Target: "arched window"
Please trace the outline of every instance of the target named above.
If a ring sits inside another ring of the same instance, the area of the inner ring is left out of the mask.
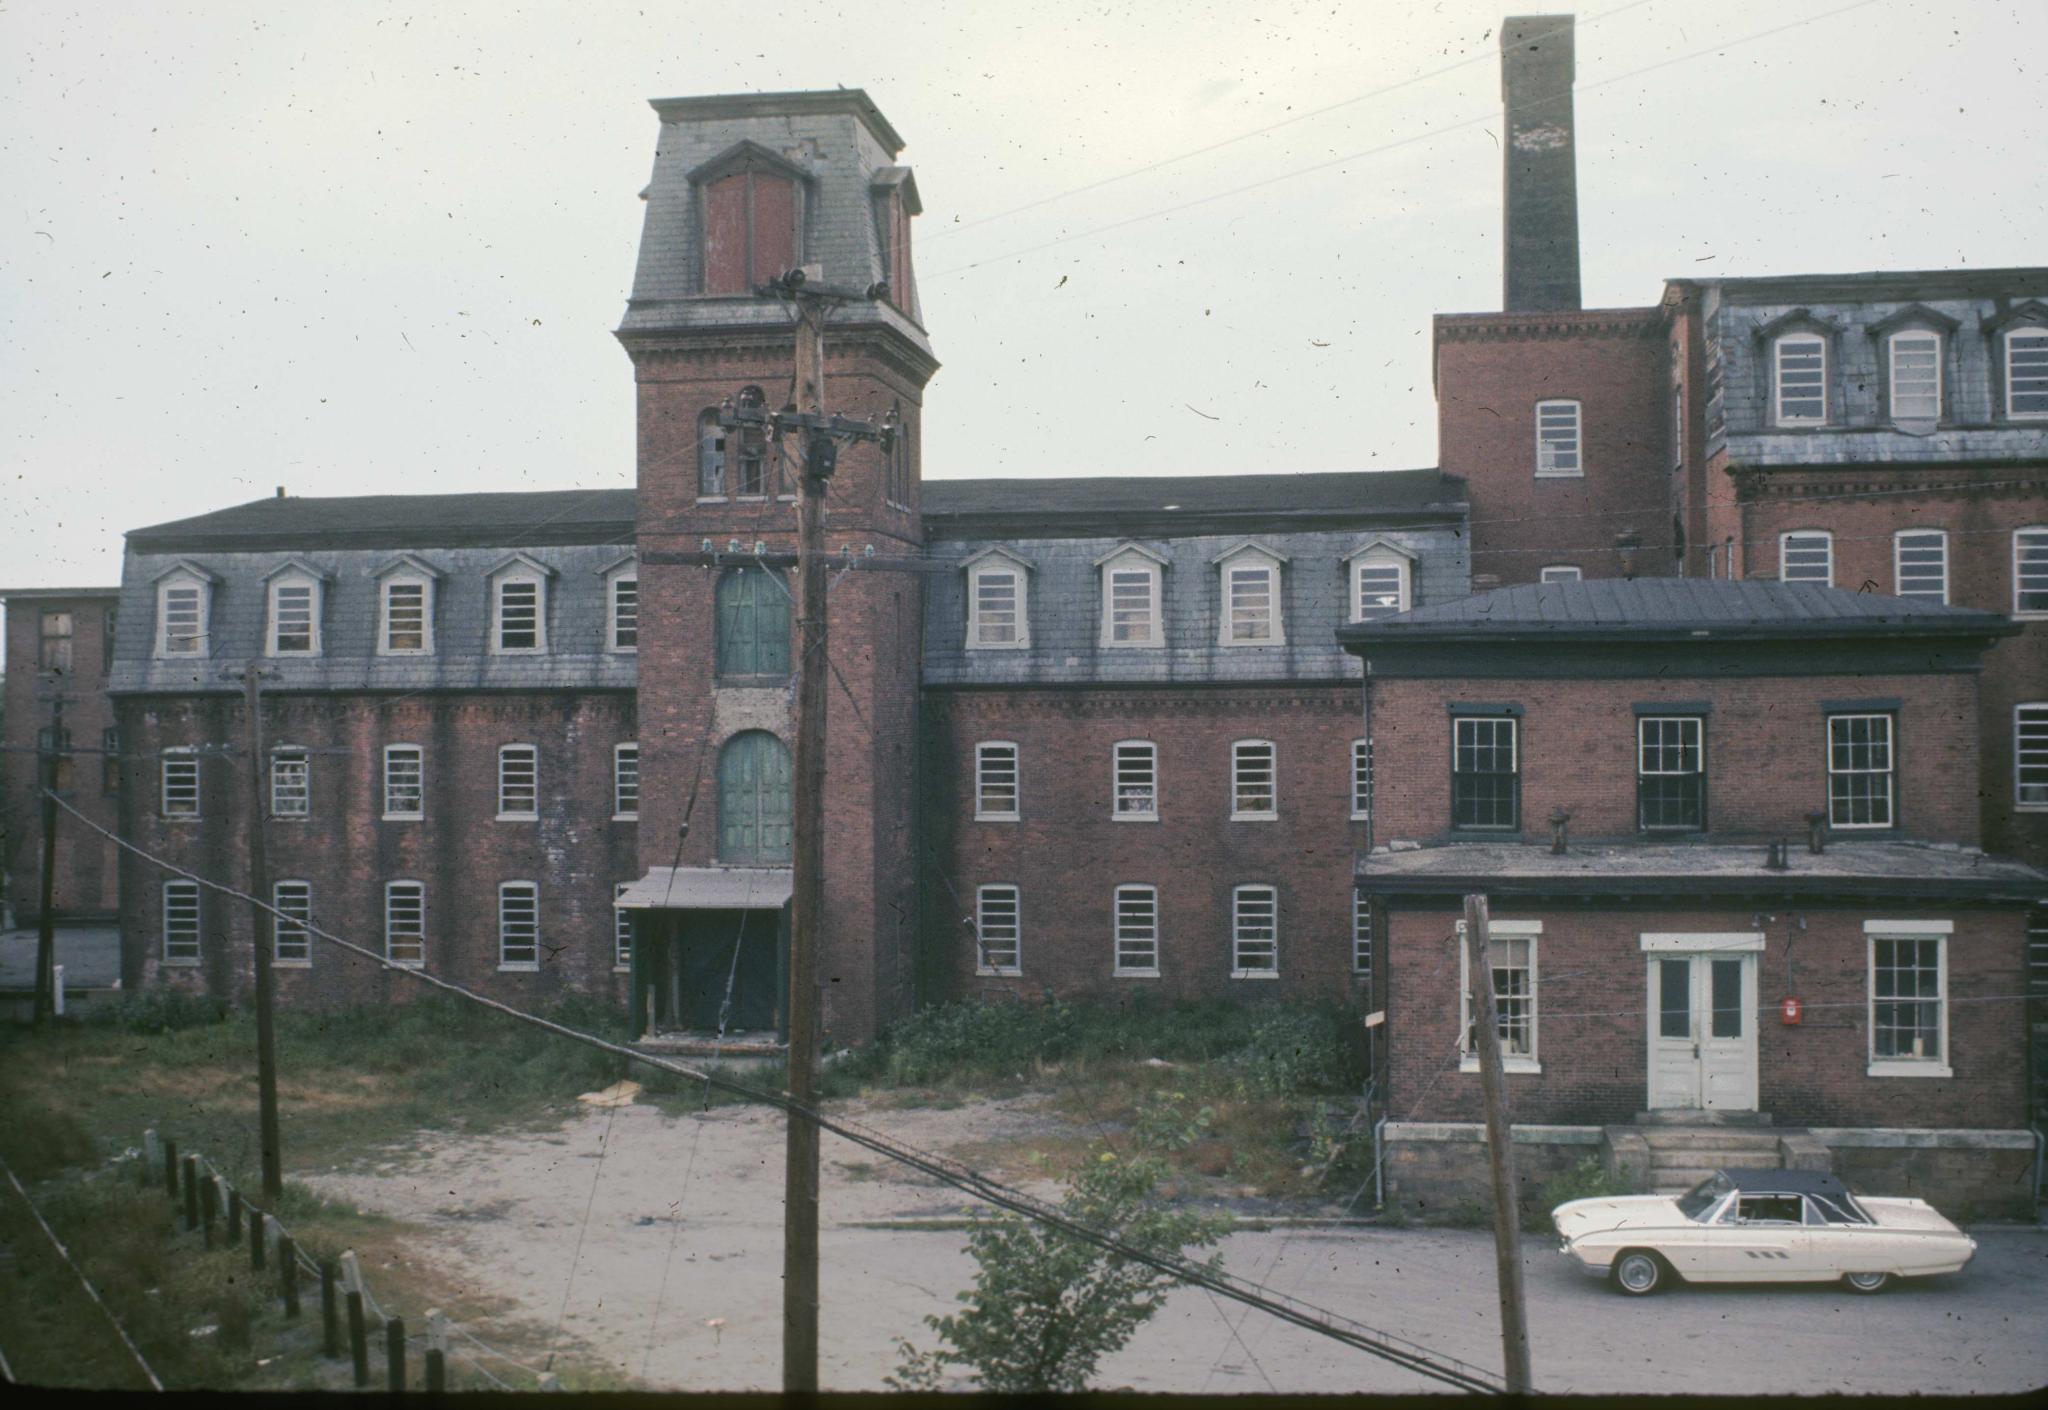
[[[719,422],[719,412],[714,408],[706,408],[698,417],[699,479],[699,498],[724,498],[727,494],[725,460],[726,432]]]
[[[789,863],[792,853],[791,800],[791,757],[785,744],[765,731],[749,731],[734,736],[722,748],[718,763],[719,859],[727,864]]]
[[[720,578],[716,591],[716,667],[718,676],[787,676],[789,669],[791,598],[779,576],[766,566],[750,565],[730,569]]]
[[[772,452],[763,429],[755,426],[736,427],[729,441],[735,461],[731,493],[741,497],[764,497],[771,492],[769,483]],[[739,407],[758,409],[765,406],[765,395],[760,387],[751,385],[742,389],[738,397]],[[774,493],[781,491],[780,476],[775,475]]]

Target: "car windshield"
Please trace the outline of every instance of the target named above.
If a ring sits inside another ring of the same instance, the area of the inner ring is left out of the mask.
[[[1681,1213],[1693,1220],[1702,1220],[1724,1196],[1730,1192],[1732,1186],[1723,1173],[1718,1172],[1703,1180],[1690,1191],[1679,1198],[1677,1203]]]

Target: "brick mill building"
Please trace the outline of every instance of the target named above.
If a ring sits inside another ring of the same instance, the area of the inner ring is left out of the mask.
[[[1727,1111],[1791,1122],[1771,1156],[1894,1171],[1992,1205],[2030,1125],[2021,991],[2048,938],[2048,269],[1675,282],[1641,308],[1580,307],[1569,21],[1541,16],[1504,27],[1506,256],[1503,311],[1439,315],[1432,338],[1440,465],[1401,472],[925,481],[919,418],[934,359],[909,240],[920,199],[895,130],[859,90],[665,100],[637,270],[619,330],[638,392],[636,489],[259,501],[130,533],[104,697],[121,754],[100,807],[137,843],[205,875],[240,880],[249,818],[240,669],[265,668],[263,786],[276,903],[385,954],[523,1004],[607,994],[653,1039],[719,1029],[769,1042],[782,1023],[790,844],[792,487],[778,445],[720,425],[721,406],[786,400],[794,348],[788,310],[753,290],[786,268],[859,292],[828,326],[827,405],[904,428],[892,445],[845,449],[828,503],[828,551],[856,561],[926,559],[921,571],[851,570],[833,576],[823,980],[829,1036],[859,1043],[919,1003],[948,997],[1259,998],[1351,1002],[1374,1012],[1378,1093],[1410,1179],[1472,1168],[1475,1079],[1459,1069],[1461,968],[1450,898],[1493,888],[1521,1058],[1510,1089],[1548,1152],[1641,1156],[1638,1113]],[[119,907],[124,983],[245,984],[246,913],[129,857],[117,887],[59,905]],[[277,947],[286,1002],[396,1002],[405,980],[284,928]],[[12,761],[8,879],[18,921],[34,881]],[[47,603],[13,594],[8,657],[21,662]],[[20,743],[37,712],[9,695],[8,737]],[[1788,996],[1813,1006],[1797,1028],[1775,1017]]]

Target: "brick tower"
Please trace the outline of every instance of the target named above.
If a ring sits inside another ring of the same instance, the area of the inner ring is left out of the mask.
[[[826,402],[832,411],[879,420],[893,409],[903,429],[890,452],[868,443],[843,449],[826,508],[829,552],[892,557],[920,551],[920,404],[936,365],[921,321],[908,231],[920,205],[911,171],[895,162],[903,141],[863,91],[857,89],[656,100],[661,128],[634,286],[618,336],[634,362],[638,424],[637,539],[641,552],[796,550],[795,460],[752,431],[719,429],[716,411],[727,398],[778,407],[794,399],[793,311],[753,290],[789,268],[808,267],[813,280],[871,295],[838,308],[827,327]],[[661,893],[635,912],[636,1000],[658,1029],[762,1031],[782,1024],[793,739],[791,576],[769,568],[641,564],[638,633],[642,889]],[[863,1041],[911,1004],[917,900],[914,803],[922,588],[910,573],[846,572],[829,591],[832,666],[826,794],[826,904],[820,962],[825,1030],[834,1041]]]

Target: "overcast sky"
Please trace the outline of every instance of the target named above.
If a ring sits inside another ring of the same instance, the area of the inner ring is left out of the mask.
[[[1436,446],[1427,359],[1429,315],[1500,305],[1498,20],[1539,7],[1480,0],[1265,3],[661,3],[205,3],[7,0],[0,12],[0,586],[116,582],[123,530],[269,495],[625,486],[634,476],[630,364],[611,336],[629,286],[657,132],[650,96],[863,86],[906,139],[927,209],[916,228],[923,303],[941,368],[924,410],[926,477],[1334,470],[1432,465]],[[1589,306],[1651,303],[1664,276],[2019,265],[2048,257],[2043,87],[2048,4],[2030,0],[1591,0],[1579,11],[1577,108],[1584,289]]]

